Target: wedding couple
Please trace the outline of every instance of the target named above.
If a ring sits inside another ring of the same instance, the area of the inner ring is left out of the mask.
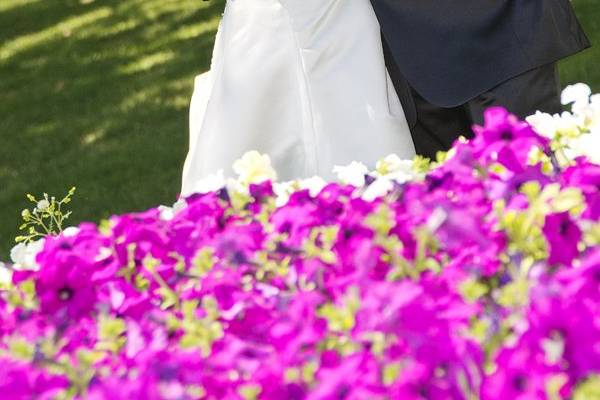
[[[484,108],[501,104],[522,118],[539,110],[553,113],[561,110],[556,61],[590,46],[567,0],[228,0],[215,45],[211,70],[197,78],[190,113],[190,150],[184,167],[182,196],[192,194],[203,178],[220,170],[231,176],[231,164],[251,149],[269,155],[282,181],[318,175],[330,179],[333,167],[359,160],[373,168],[376,161],[392,153],[409,160],[416,153],[433,158],[437,151],[448,149],[457,137],[471,135],[471,125],[481,122]]]

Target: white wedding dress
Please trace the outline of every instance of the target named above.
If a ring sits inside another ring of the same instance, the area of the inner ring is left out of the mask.
[[[355,160],[373,167],[377,160],[393,153],[410,160],[415,153],[408,126],[397,95],[387,73],[384,61],[379,26],[369,0],[228,0],[215,43],[211,70],[197,78],[190,108],[190,149],[184,166],[182,195],[186,196],[195,192],[203,178],[220,170],[232,177],[232,163],[248,151],[255,150],[269,155],[280,181],[319,176],[331,180],[335,165],[346,165]]]

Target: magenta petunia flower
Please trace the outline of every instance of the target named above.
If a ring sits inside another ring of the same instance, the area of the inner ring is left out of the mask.
[[[579,188],[584,194],[586,202],[586,209],[582,217],[596,221],[600,218],[600,165],[591,163],[584,158],[578,158],[574,164],[565,170],[561,177],[562,184],[566,186]]]
[[[517,117],[509,113],[505,108],[493,107],[485,111],[485,125],[473,127],[476,135],[473,141],[474,155],[481,163],[498,162],[511,171],[520,172],[526,168],[529,154],[532,149],[537,147],[545,151],[548,149],[549,140],[536,133],[529,124],[519,121]]]
[[[71,318],[77,318],[88,313],[95,307],[96,299],[96,290],[92,278],[96,265],[96,259],[105,241],[98,233],[95,227],[88,225],[82,225],[79,233],[73,237],[60,236],[56,238],[49,238],[46,242],[44,248],[37,258],[40,268],[35,277],[36,292],[39,297],[42,312],[49,314],[66,315]]]
[[[551,264],[560,263],[566,265],[571,265],[572,261],[579,256],[578,244],[582,237],[582,232],[575,222],[571,218],[568,212],[548,215],[545,220],[543,231],[549,246],[550,255],[548,261]]]
[[[102,228],[83,223],[77,232],[47,238],[36,260],[40,270],[17,271],[6,265],[0,287],[0,399],[49,399],[69,395],[76,399],[255,399],[268,400],[349,399],[530,399],[571,398],[585,380],[600,375],[600,253],[595,243],[600,212],[600,166],[581,158],[565,169],[527,163],[529,151],[536,148],[549,152],[547,141],[506,111],[490,109],[474,140],[457,143],[449,159],[412,181],[394,185],[390,193],[366,200],[362,188],[331,182],[319,192],[296,190],[284,204],[276,199],[272,181],[250,186],[243,195],[226,189],[187,197],[171,214],[157,209],[112,217]],[[503,222],[528,215],[532,204],[521,189],[530,182],[543,189],[556,182],[564,188],[579,188],[585,197],[584,214],[554,213],[547,216],[531,247],[514,242],[515,235]]]

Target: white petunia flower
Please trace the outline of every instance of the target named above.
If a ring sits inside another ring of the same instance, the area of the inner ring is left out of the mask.
[[[583,83],[579,83],[567,86],[563,91],[561,97],[561,101],[563,105],[573,104],[574,103],[576,104],[589,103],[589,99],[592,92],[590,87]]]
[[[569,147],[563,150],[569,159],[573,159],[579,156],[586,156],[591,162],[600,163],[600,142],[600,132],[590,132],[588,133],[584,133],[577,137],[569,141]]]
[[[62,231],[63,236],[68,237],[73,237],[77,235],[80,231],[81,230],[77,227],[68,227]]]
[[[16,245],[11,249],[10,256],[11,259],[14,264],[18,264],[24,262],[27,250],[27,245],[24,243],[19,243]]]
[[[552,139],[556,136],[557,128],[557,124],[554,116],[550,114],[537,111],[534,115],[527,117],[526,120],[539,134],[548,138]]]
[[[286,182],[280,182],[274,183],[273,188],[276,197],[276,201],[275,203],[277,207],[282,207],[288,202],[291,195],[295,190],[295,181],[288,181]]]
[[[403,183],[414,180],[417,176],[413,169],[414,165],[414,160],[406,160],[400,159],[397,155],[393,154],[377,162],[375,174],[377,176],[384,176],[391,180],[395,181],[399,183]]]
[[[233,168],[235,172],[239,177],[239,181],[246,184],[259,183],[263,182],[267,180],[275,181],[277,177],[276,171],[272,168],[270,157],[267,155],[263,155],[256,151],[249,151],[233,164]]]
[[[308,190],[311,196],[316,197],[327,184],[327,183],[322,177],[317,176],[305,179],[283,182],[278,182],[274,183],[273,188],[276,198],[276,206],[279,207],[283,206],[288,202],[291,195],[295,192],[301,190]]]
[[[238,193],[246,195],[250,194],[249,193],[249,184],[240,180],[232,178],[228,178],[226,182],[226,187],[227,189],[230,194],[234,193]]]
[[[311,196],[315,197],[320,193],[327,184],[327,182],[322,178],[318,176],[313,177],[309,178],[299,181],[299,188],[302,190],[309,190]]]
[[[600,112],[600,94],[595,94],[590,97],[590,104],[592,108],[593,108],[595,112]]]
[[[223,170],[220,170],[215,173],[207,176],[194,182],[191,186],[187,193],[183,194],[186,196],[195,193],[208,193],[219,190],[226,186],[226,181]]]
[[[175,215],[185,208],[187,204],[184,199],[180,199],[170,207],[162,205],[157,208],[160,212],[160,219],[164,221],[169,221],[173,219]]]
[[[167,206],[162,205],[158,207],[158,211],[160,212],[160,219],[163,221],[169,221],[173,219],[175,215],[172,208]]]
[[[592,96],[591,95],[589,108],[590,110],[589,123],[589,127],[591,131],[596,131],[596,134],[600,135],[600,94],[596,94]]]
[[[16,270],[31,270],[36,271],[40,269],[35,259],[38,253],[42,251],[46,239],[41,239],[39,240],[28,244],[20,243],[18,244],[11,249],[10,256],[13,263],[13,268]]]
[[[418,176],[423,176],[423,174],[417,174],[413,172],[409,174],[401,171],[399,171],[389,175],[388,178],[400,184],[401,184],[415,180],[415,178],[420,177]]]
[[[186,201],[183,199],[179,199],[174,203],[172,208],[175,214],[176,214],[184,209],[187,205]]]
[[[397,154],[392,154],[377,162],[376,167],[376,172],[381,175],[386,175],[395,173],[400,172],[407,174],[412,174],[413,162],[412,160],[403,160]]]
[[[346,166],[335,166],[333,170],[334,174],[336,174],[340,182],[344,184],[352,185],[356,187],[361,187],[365,185],[365,176],[369,171],[367,167],[363,164],[359,162],[353,161],[352,163]]]
[[[578,136],[583,128],[585,130],[585,117],[581,115],[564,112],[561,114],[550,115],[545,113],[537,112],[536,114],[527,118],[527,122],[540,134],[550,139],[554,139],[558,135],[572,138]]]
[[[379,177],[369,185],[364,191],[361,196],[361,198],[367,201],[372,201],[389,193],[393,188],[393,183],[391,179],[387,177]]]

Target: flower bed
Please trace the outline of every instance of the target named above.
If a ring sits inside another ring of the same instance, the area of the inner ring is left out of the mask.
[[[56,398],[122,399],[471,399],[598,398],[600,383],[600,166],[590,160],[597,152],[572,159],[573,144],[596,139],[600,122],[600,98],[590,97],[583,86],[565,92],[575,102],[574,113],[555,118],[540,114],[529,120],[544,136],[501,109],[490,109],[472,142],[460,141],[441,162],[432,164],[420,159],[408,163],[389,156],[371,173],[359,164],[337,169],[343,183],[326,183],[319,179],[277,184],[267,158],[251,152],[238,163],[240,178],[226,183],[219,174],[198,184],[199,193],[170,208],[161,207],[141,213],[117,216],[100,225],[85,224],[33,245],[39,248],[16,247],[15,264],[0,270],[0,392],[5,399]]]

